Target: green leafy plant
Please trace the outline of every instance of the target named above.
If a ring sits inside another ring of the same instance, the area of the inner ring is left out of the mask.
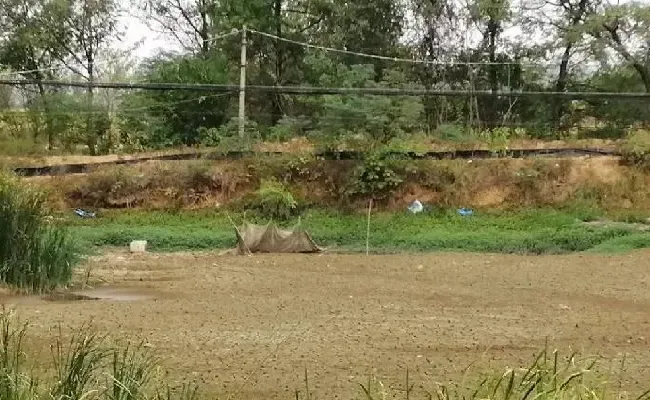
[[[49,219],[45,193],[21,184],[16,178],[6,175],[0,174],[0,282],[26,291],[43,292],[68,283],[72,275],[72,268],[77,260],[75,249],[65,229],[52,224]]]
[[[355,170],[350,188],[348,189],[348,193],[353,196],[371,197],[376,200],[384,200],[389,197],[391,193],[400,186],[403,180],[389,165],[385,160],[373,155],[369,157]]]
[[[296,118],[287,116],[283,116],[278,123],[270,128],[266,139],[277,142],[282,142],[290,140],[290,139],[304,134],[308,121],[304,118]]]
[[[266,219],[279,220],[285,220],[295,216],[298,212],[298,203],[290,191],[282,184],[275,179],[270,179],[262,182],[260,187],[245,203],[246,208],[254,211],[259,216]]]

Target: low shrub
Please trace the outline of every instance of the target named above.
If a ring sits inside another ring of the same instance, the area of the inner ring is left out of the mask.
[[[94,207],[119,208],[129,208],[138,204],[142,199],[142,193],[149,183],[149,178],[135,170],[124,167],[118,167],[103,170],[93,174],[89,174],[82,184],[75,188],[71,195],[75,199]]]
[[[266,219],[283,221],[291,218],[297,215],[298,211],[298,203],[291,192],[281,183],[275,179],[262,181],[260,188],[247,198],[244,202],[245,209],[252,211],[260,217]]]
[[[73,265],[77,259],[74,247],[64,228],[52,224],[49,218],[46,203],[47,197],[43,192],[21,185],[17,179],[5,174],[0,174],[0,282],[23,290],[43,292],[68,283],[71,278]]]
[[[355,170],[348,189],[348,194],[352,197],[363,197],[370,198],[381,201],[386,200],[400,185],[403,181],[401,177],[393,170],[387,161],[383,160],[376,156],[370,156]]]
[[[639,167],[645,171],[650,171],[650,131],[644,130],[640,130],[629,134],[626,142],[622,145],[620,149],[622,161],[623,164]]]

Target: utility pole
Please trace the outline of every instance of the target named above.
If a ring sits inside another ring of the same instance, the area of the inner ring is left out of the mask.
[[[246,26],[243,26],[241,33],[241,49],[240,72],[239,100],[239,137],[243,139],[245,135],[245,100],[246,78],[246,65],[247,61],[246,48],[246,32],[247,34]]]

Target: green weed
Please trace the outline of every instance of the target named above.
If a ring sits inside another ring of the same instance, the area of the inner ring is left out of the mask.
[[[142,345],[120,347],[111,345],[104,336],[97,334],[91,325],[87,324],[75,330],[69,340],[65,339],[61,328],[51,347],[53,359],[54,380],[38,379],[27,371],[25,367],[29,362],[25,352],[23,341],[27,331],[27,324],[19,322],[14,313],[3,308],[0,312],[0,399],[7,400],[80,400],[84,399],[107,400],[196,400],[200,398],[197,387],[185,385],[179,390],[169,389],[167,385],[159,380],[156,374],[157,365],[151,353]]]
[[[46,196],[41,192],[21,184],[14,178],[7,175],[0,175],[0,282],[4,283],[22,290],[42,292],[67,283],[71,277],[73,265],[77,259],[74,247],[66,231],[50,222],[46,206]]]
[[[291,192],[281,183],[275,179],[269,179],[262,182],[260,188],[247,199],[243,201],[244,206],[263,218],[282,221],[297,215],[298,209],[298,203]]]
[[[473,216],[463,217],[451,209],[413,215],[408,213],[377,213],[371,215],[370,247],[372,251],[378,253],[412,251],[461,251],[530,254],[555,254],[590,250],[609,241],[624,240],[639,232],[620,226],[590,226],[583,223],[584,219],[596,219],[599,215],[593,210],[562,211],[544,209],[504,213],[490,213],[477,210]],[[127,246],[131,240],[148,239],[150,248],[155,251],[200,250],[230,248],[235,245],[234,229],[225,214],[214,211],[186,211],[175,214],[159,212],[115,212],[104,214],[96,220],[69,219],[68,223],[73,226],[79,240],[89,246]],[[346,214],[321,211],[309,211],[301,217],[302,226],[308,230],[317,243],[337,251],[360,251],[365,249],[366,231],[366,216],[362,214]],[[235,222],[239,223],[244,219],[263,223],[269,220],[253,215],[233,215]],[[645,247],[640,239],[636,244]],[[287,226],[297,221],[286,221]]]

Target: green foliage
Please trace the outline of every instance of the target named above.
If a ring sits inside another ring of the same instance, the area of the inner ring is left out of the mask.
[[[340,139],[352,135],[359,135],[369,139],[370,143],[385,144],[396,137],[422,130],[421,115],[424,109],[420,98],[401,96],[393,97],[374,95],[361,96],[355,95],[327,95],[314,99],[310,99],[307,104],[317,112],[315,116],[314,134],[329,140],[336,138]],[[401,71],[394,70],[384,71],[383,78],[379,83],[374,81],[375,71],[373,65],[331,65],[331,70],[319,76],[319,84],[325,86],[391,88],[405,88],[414,86]],[[323,71],[322,59],[314,56],[308,63],[315,63],[314,70]]]
[[[466,142],[470,136],[468,131],[465,127],[455,124],[446,124],[438,127],[434,133],[435,137],[445,141],[462,142]]]
[[[296,215],[299,209],[298,204],[291,192],[281,183],[272,178],[267,180],[262,181],[260,188],[244,203],[247,210],[249,209],[262,218],[281,221],[286,220]]]
[[[646,171],[650,171],[650,131],[644,130],[639,130],[630,134],[626,143],[621,148],[622,159],[624,163],[638,167]]]
[[[203,92],[195,92],[183,90],[138,92],[123,101],[127,108],[142,108],[141,113],[126,113],[121,117],[125,120],[123,124],[125,130],[147,133],[147,135],[140,135],[141,144],[146,147],[162,147],[178,145],[195,145],[201,142],[201,135],[205,136],[207,130],[220,127],[227,122],[228,97],[222,94],[207,95]],[[206,58],[198,58],[187,56],[154,59],[149,65],[146,75],[149,82],[208,84],[220,84],[227,83],[229,79],[229,68],[226,58],[219,54],[212,54]]]
[[[283,116],[278,122],[278,123],[270,128],[266,138],[269,140],[276,142],[285,142],[295,137],[304,136],[307,130],[308,120],[304,117],[295,118],[287,116]]]
[[[460,251],[529,254],[556,254],[589,250],[609,241],[635,237],[639,232],[625,227],[613,226],[596,227],[584,224],[579,220],[587,215],[592,219],[603,214],[595,211],[563,212],[552,210],[536,210],[524,212],[500,213],[488,213],[476,211],[472,217],[462,217],[450,210],[438,212],[413,215],[406,213],[373,213],[371,225],[371,249],[376,252],[417,251]],[[70,220],[80,241],[89,245],[104,246],[127,246],[134,236],[147,239],[153,251],[168,251],[231,248],[235,245],[235,237],[230,223],[226,215],[208,210],[170,214],[158,212],[122,212],[110,213],[97,220]],[[366,215],[312,211],[303,215],[301,220],[316,242],[326,247],[343,251],[361,251],[365,249]]]
[[[71,278],[73,265],[77,259],[72,243],[65,229],[52,224],[46,206],[46,198],[44,193],[23,185],[12,177],[0,174],[0,282],[19,289],[37,292],[48,291],[58,286],[67,284]]]
[[[524,368],[508,368],[505,372],[496,374],[484,372],[485,377],[473,387],[461,387],[449,385],[439,385],[435,399],[440,400],[455,400],[459,399],[476,400],[480,399],[491,400],[524,399],[529,398],[544,400],[553,399],[579,399],[602,400],[608,398],[602,376],[599,376],[597,366],[599,359],[595,357],[579,358],[578,353],[573,353],[566,357],[562,357],[557,350],[552,352],[547,347],[535,357],[531,365]],[[648,392],[640,396],[637,400],[647,400]],[[623,393],[617,393],[613,398],[619,398]]]
[[[164,0],[144,6],[142,17],[180,45],[181,51],[174,55],[158,53],[135,73],[107,73],[116,52],[104,48],[117,34],[116,1],[63,2],[56,0],[0,0],[0,9],[6,10],[0,22],[0,65],[34,81],[69,78],[53,65],[66,64],[75,76],[97,80],[145,81],[155,83],[236,84],[239,78],[239,36],[222,37],[224,32],[246,26],[294,41],[349,51],[343,52],[320,51],[252,32],[248,34],[246,75],[247,85],[401,89],[507,91],[650,91],[650,74],[645,47],[634,44],[649,42],[650,7],[640,3],[614,5],[596,1],[545,3],[545,13],[518,8],[509,0],[473,0],[462,6],[451,1],[430,3],[422,0],[399,4],[391,0],[377,0],[356,4],[342,0],[273,0],[183,2]],[[650,117],[646,101],[609,98],[585,100],[580,110],[567,100],[542,96],[425,96],[341,95],[306,96],[251,90],[246,92],[247,137],[279,142],[298,136],[310,137],[318,149],[376,149],[423,132],[435,139],[473,143],[477,132],[498,132],[520,125],[525,131],[517,137],[556,139],[572,136],[607,139],[620,138],[630,127],[646,125]],[[6,153],[55,151],[60,148],[68,153],[82,150],[92,154],[204,145],[236,150],[252,146],[240,144],[232,118],[237,115],[238,102],[234,93],[212,93],[187,90],[131,91],[102,100],[100,88],[95,90],[92,104],[87,96],[35,84],[20,96],[20,122],[11,121],[10,135],[3,131],[6,123],[0,123],[0,145],[13,145]],[[547,39],[541,42],[503,41],[503,32],[511,27]],[[420,36],[402,42],[406,21],[418,21]],[[436,63],[402,62],[390,58],[436,60]],[[466,42],[467,34],[482,38],[470,46]],[[0,103],[6,106],[11,100],[4,89]],[[384,56],[367,57],[355,52]]]
[[[111,345],[105,336],[99,335],[91,325],[85,324],[74,331],[67,341],[61,328],[51,344],[55,376],[54,382],[28,374],[27,367],[31,361],[26,356],[24,341],[29,325],[19,323],[14,313],[3,308],[0,312],[0,397],[7,400],[74,399],[121,400],[195,400],[199,398],[196,386],[184,385],[180,391],[173,391],[156,376],[157,363],[151,352],[142,344]]]
[[[245,122],[244,131],[245,139],[239,138],[239,118],[231,118],[228,122],[217,128],[210,128],[200,127],[198,131],[199,135],[199,139],[202,144],[214,147],[220,147],[227,151],[245,151],[251,149],[251,144],[260,138],[260,134],[258,125],[255,121],[248,119]]]
[[[369,197],[376,200],[386,200],[395,189],[397,189],[402,182],[402,178],[390,167],[389,163],[381,159],[377,156],[371,156],[365,160],[363,164],[358,167],[354,174],[349,188],[348,189],[348,194],[354,197]]]

